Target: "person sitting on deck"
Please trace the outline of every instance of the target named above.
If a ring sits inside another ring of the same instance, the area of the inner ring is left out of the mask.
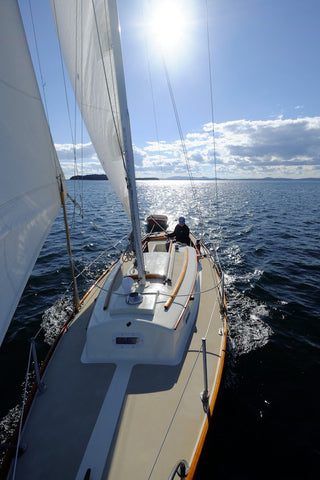
[[[168,234],[168,237],[175,237],[177,242],[183,243],[189,245],[190,245],[189,231],[189,227],[185,224],[185,218],[183,217],[179,217],[179,222],[176,226],[173,232]]]

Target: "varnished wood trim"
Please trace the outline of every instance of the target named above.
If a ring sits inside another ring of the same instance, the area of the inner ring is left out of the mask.
[[[164,306],[164,309],[167,310],[171,304],[179,289],[184,278],[186,272],[188,261],[188,248],[186,248],[185,252],[185,256],[183,268],[179,278],[172,294]]]

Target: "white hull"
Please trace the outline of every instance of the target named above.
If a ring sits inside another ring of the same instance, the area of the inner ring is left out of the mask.
[[[220,308],[224,301],[221,295],[218,272],[209,253],[202,248],[197,266],[198,274],[189,304],[190,310],[185,326],[183,318],[179,323],[182,331],[175,347],[169,347],[172,330],[168,329],[168,337],[162,332],[159,337],[160,344],[151,348],[155,355],[152,361],[147,348],[145,361],[140,350],[121,343],[118,352],[123,350],[123,356],[116,353],[114,359],[110,358],[107,351],[104,358],[101,351],[95,359],[90,353],[90,328],[95,324],[93,311],[101,300],[96,300],[100,290],[107,283],[112,271],[118,270],[117,277],[122,276],[121,270],[130,268],[130,263],[115,266],[92,290],[84,301],[80,312],[69,325],[57,345],[42,378],[47,387],[45,393],[36,395],[23,430],[22,440],[27,446],[26,452],[18,459],[15,478],[31,479],[84,479],[87,473],[89,479],[167,479],[178,460],[185,460],[190,467],[188,479],[192,478],[199,458],[215,402],[222,374],[227,334],[225,310],[221,313]],[[202,338],[206,338],[209,406],[207,411],[199,396],[204,389],[204,376],[202,346]],[[162,287],[174,290],[181,273],[177,254],[175,261],[178,270],[173,269],[171,286]],[[181,301],[178,291],[164,320],[170,322],[170,309],[174,310]],[[163,300],[159,294],[153,312],[160,306],[163,311]],[[111,296],[104,315],[113,309]],[[116,292],[118,279],[111,281]],[[199,303],[195,298],[200,290]],[[97,339],[103,335],[100,329]],[[140,330],[136,324],[133,331]],[[160,281],[149,279],[150,283]],[[178,289],[183,288],[183,280]],[[146,316],[144,322],[149,323]]]

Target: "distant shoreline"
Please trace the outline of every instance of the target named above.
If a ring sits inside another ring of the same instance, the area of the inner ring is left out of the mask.
[[[86,175],[76,175],[69,178],[69,180],[108,180],[108,177],[104,174],[88,174]],[[135,180],[160,180],[159,178],[155,177],[148,177],[144,178],[138,178]]]
[[[264,177],[262,178],[217,178],[218,181],[280,181],[319,181],[320,178],[314,177],[310,177],[294,179],[289,178],[275,177]],[[108,177],[104,174],[88,174],[86,175],[76,175],[69,178],[69,180],[108,180]],[[153,177],[139,177],[135,179],[138,181],[144,181],[142,180],[150,181],[173,180],[189,180],[189,177],[177,176],[172,177],[163,178]],[[217,179],[208,177],[196,177],[191,180],[198,181],[213,181]]]

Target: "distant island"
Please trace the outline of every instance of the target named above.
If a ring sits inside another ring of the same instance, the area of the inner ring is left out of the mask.
[[[85,175],[75,175],[69,178],[71,179],[68,180],[108,180],[108,177],[104,174],[89,174]],[[136,180],[159,180],[159,178],[155,177],[145,177],[141,178],[136,178]]]
[[[70,177],[70,180],[108,180],[108,177],[104,174],[88,174],[86,175],[77,175]]]
[[[152,180],[160,180],[159,178],[155,177],[137,177],[136,180],[149,180],[147,181]]]

